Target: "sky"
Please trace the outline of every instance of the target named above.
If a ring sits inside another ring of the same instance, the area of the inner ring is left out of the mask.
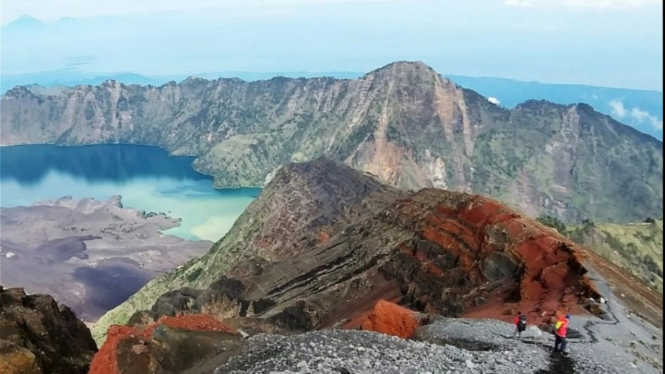
[[[57,0],[1,0],[0,9],[2,22],[0,60],[3,75],[66,69],[88,72],[133,72],[151,76],[233,71],[270,72],[367,72],[397,60],[421,60],[443,74],[494,77],[551,83],[571,83],[662,91],[663,71],[662,0],[246,0]]]

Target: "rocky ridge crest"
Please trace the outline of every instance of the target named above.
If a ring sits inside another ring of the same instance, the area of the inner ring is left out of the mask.
[[[602,311],[587,302],[606,293],[594,281],[600,274],[615,287],[631,290],[634,305],[642,308],[642,315],[655,322],[662,317],[662,300],[639,281],[629,279],[621,270],[552,230],[492,199],[469,194],[433,189],[408,194],[380,183],[370,176],[326,159],[319,159],[308,163],[288,165],[280,170],[258,199],[253,202],[229,233],[206,254],[173,273],[155,280],[122,306],[105,317],[108,324],[119,313],[131,315],[134,323],[148,323],[165,315],[206,313],[223,319],[238,318],[258,320],[277,329],[304,331],[335,326],[357,327],[378,299],[391,300],[425,313],[449,316],[475,315],[503,319],[512,319],[506,308],[521,309],[537,322],[554,309],[584,313],[584,306],[602,316]]]

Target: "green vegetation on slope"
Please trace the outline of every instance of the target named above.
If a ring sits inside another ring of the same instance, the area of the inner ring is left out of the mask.
[[[567,226],[557,218],[549,216],[541,216],[538,220],[542,223],[553,228],[582,245],[594,251],[603,257],[627,270],[644,281],[659,292],[663,292],[663,220],[648,219],[644,222],[627,224],[605,223],[595,223],[588,220],[578,225]]]
[[[455,85],[421,62],[395,62],[351,81],[328,78],[296,79],[279,78],[249,83],[234,79],[207,80],[195,78],[158,87],[128,86],[114,82],[63,90],[53,95],[44,95],[24,87],[12,88],[1,100],[0,144],[50,144],[71,145],[117,143],[157,145],[176,155],[197,156],[193,168],[215,177],[215,187],[263,187],[267,176],[277,168],[291,161],[308,161],[323,155],[362,171],[370,172],[389,184],[406,190],[433,187],[489,195],[533,217],[548,213],[572,223],[586,219],[605,222],[630,222],[661,214],[663,207],[663,143],[609,118],[585,104],[561,105],[543,101],[528,101],[510,110],[493,105],[483,96]]]

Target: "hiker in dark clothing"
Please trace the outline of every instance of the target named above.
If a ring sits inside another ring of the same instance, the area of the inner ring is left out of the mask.
[[[526,315],[525,315],[520,312],[518,312],[517,316],[514,321],[514,322],[516,326],[516,333],[521,340],[521,333],[526,330],[527,323],[527,319]]]
[[[568,324],[571,318],[571,314],[567,314],[564,318],[560,319],[555,325],[555,339],[554,352],[556,353],[560,352],[566,355],[565,349],[567,345],[567,341],[566,340]]]

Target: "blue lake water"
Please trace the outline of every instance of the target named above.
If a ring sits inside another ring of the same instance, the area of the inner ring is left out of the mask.
[[[147,212],[164,212],[182,219],[181,226],[167,231],[167,233],[190,239],[218,240],[229,230],[237,218],[259,193],[261,189],[235,189],[217,190],[212,188],[212,178],[194,171],[191,167],[194,157],[172,157],[165,151],[157,147],[130,145],[97,145],[74,147],[61,147],[49,145],[25,145],[0,148],[0,207],[26,206],[41,200],[51,200],[70,195],[76,199],[90,197],[97,199],[106,199],[113,195],[121,195],[124,206],[143,210]]]

